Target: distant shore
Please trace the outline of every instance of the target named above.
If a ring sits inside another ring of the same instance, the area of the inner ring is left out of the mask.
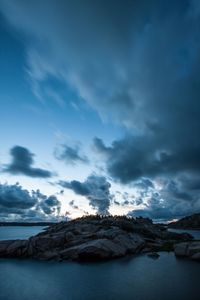
[[[58,223],[56,222],[0,222],[0,226],[50,226]]]

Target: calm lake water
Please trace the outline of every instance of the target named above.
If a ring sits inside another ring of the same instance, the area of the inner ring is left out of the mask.
[[[200,300],[200,264],[195,262],[176,259],[173,253],[161,253],[159,260],[154,260],[144,255],[136,257],[119,259],[118,260],[101,263],[82,264],[71,262],[42,262],[30,260],[12,260],[0,259],[0,300],[101,300],[165,300]],[[28,230],[32,236],[34,228],[20,227],[23,232],[19,235],[27,238]],[[19,231],[14,228],[12,229],[19,234]]]
[[[0,226],[0,240],[20,239],[26,239],[33,235],[37,234],[38,233],[43,230],[44,227],[40,226]]]

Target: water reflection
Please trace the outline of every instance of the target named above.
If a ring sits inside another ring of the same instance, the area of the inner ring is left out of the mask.
[[[0,260],[0,300],[42,300],[46,299],[51,300],[71,299],[76,300],[99,300],[104,298],[105,300],[116,299],[157,300],[182,299],[187,300],[192,299],[197,300],[200,292],[199,278],[200,274],[200,267],[198,263],[184,260],[177,260],[173,253],[161,253],[159,260],[153,260],[144,255],[134,258],[128,258],[102,263],[82,264],[67,262],[58,263],[52,262],[47,262],[11,260]]]

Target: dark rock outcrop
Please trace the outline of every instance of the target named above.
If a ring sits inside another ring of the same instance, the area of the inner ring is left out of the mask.
[[[175,244],[174,251],[176,256],[178,257],[187,258],[198,261],[200,262],[200,241],[196,241],[192,242],[188,242],[180,243],[176,245]]]
[[[194,214],[190,216],[185,217],[175,222],[170,223],[169,226],[170,228],[185,229],[200,229],[200,213],[196,214]]]
[[[191,235],[168,232],[163,226],[154,224],[150,219],[141,218],[111,217],[90,216],[66,222],[60,222],[49,227],[44,231],[26,240],[22,240],[0,241],[0,257],[13,258],[13,257],[22,258],[31,258],[47,260],[53,259],[56,260],[66,260],[89,261],[111,259],[131,254],[145,253],[166,250],[172,250],[174,243],[192,240]]]

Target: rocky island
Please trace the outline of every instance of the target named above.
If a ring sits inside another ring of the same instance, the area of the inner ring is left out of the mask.
[[[169,225],[170,228],[181,229],[187,229],[200,230],[200,213],[198,213],[182,218],[179,220],[175,222],[171,222]]]
[[[31,237],[27,240],[8,240],[0,242],[0,258],[31,258],[43,260],[58,260],[95,261],[112,259],[129,255],[144,253],[152,253],[156,251],[173,251],[175,247],[175,253],[179,256],[184,256],[183,249],[184,245],[191,244],[192,236],[186,233],[181,234],[168,231],[165,226],[153,223],[150,219],[141,217],[137,218],[130,218],[119,216],[88,216],[73,220],[59,223],[50,226],[40,233]],[[195,255],[200,249],[200,242],[195,247]],[[194,259],[199,260],[200,256],[196,255]],[[153,257],[157,255],[149,255]],[[182,251],[180,249],[182,244]]]

